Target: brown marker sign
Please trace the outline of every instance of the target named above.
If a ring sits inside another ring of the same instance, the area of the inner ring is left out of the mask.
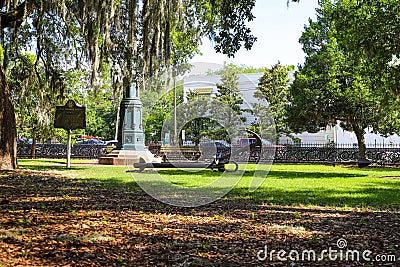
[[[68,100],[64,106],[57,106],[56,111],[54,125],[55,128],[62,128],[67,130],[82,129],[86,128],[86,116],[85,107],[80,106],[76,104],[73,100]]]

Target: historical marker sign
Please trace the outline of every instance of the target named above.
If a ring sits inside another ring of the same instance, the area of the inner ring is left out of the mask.
[[[71,148],[71,130],[82,129],[86,128],[86,118],[85,107],[80,106],[76,104],[73,100],[68,100],[64,106],[56,106],[56,111],[54,125],[55,128],[62,128],[68,130],[67,157],[67,168],[70,168]]]
[[[82,129],[86,128],[86,118],[85,107],[80,106],[76,104],[73,100],[68,100],[64,106],[57,106],[56,111],[54,125],[55,128],[62,128],[67,130]]]

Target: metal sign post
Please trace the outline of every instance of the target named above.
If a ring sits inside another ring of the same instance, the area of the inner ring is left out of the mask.
[[[67,151],[67,168],[70,168],[71,154],[71,139],[72,139],[71,137],[72,133],[71,129],[69,129],[67,130],[68,134]]]
[[[85,107],[78,105],[72,100],[68,100],[64,106],[57,106],[56,111],[54,125],[55,128],[62,128],[68,131],[67,154],[67,168],[70,168],[71,148],[72,130],[77,129],[82,129],[86,128],[86,118]]]

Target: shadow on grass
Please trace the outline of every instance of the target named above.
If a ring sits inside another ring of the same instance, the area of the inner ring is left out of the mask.
[[[374,186],[383,186],[377,183],[358,189],[350,191],[337,189],[338,190],[320,188],[316,188],[312,190],[299,189],[294,191],[288,191],[283,188],[281,189],[265,187],[253,193],[249,193],[248,188],[234,188],[227,196],[227,198],[238,199],[247,198],[257,203],[261,203],[269,205],[284,205],[293,206],[302,205],[334,207],[345,207],[352,208],[360,207],[364,208],[367,207],[375,209],[389,209],[400,210],[400,200],[398,196],[400,195],[400,187],[394,184],[388,185],[384,188],[377,188]]]
[[[263,185],[253,193],[249,192],[248,187],[240,187],[236,186],[226,197],[235,199],[246,198],[258,203],[277,205],[305,205],[318,206],[341,207],[367,207],[381,209],[400,209],[400,181],[392,179],[383,179],[377,180],[376,177],[370,177],[372,181],[364,180],[369,176],[364,173],[322,172],[306,172],[282,171],[270,171]],[[288,180],[288,187],[282,186],[278,183],[268,184],[268,179]],[[327,181],[327,183],[335,182],[335,179],[342,182],[335,184],[326,184],[319,182],[319,179]],[[255,172],[249,171],[244,176],[252,177]],[[296,180],[305,180],[300,184],[296,184]],[[353,185],[353,179],[360,182]],[[387,171],[385,168],[381,171]],[[346,179],[344,183],[343,178]],[[348,185],[346,181],[350,182]],[[363,179],[357,180],[359,178]],[[293,187],[298,186],[298,188]]]
[[[396,173],[400,175],[400,170],[399,166],[391,166],[385,167],[371,166],[373,167],[363,168],[360,169],[356,167],[350,167],[348,168],[358,169],[367,172],[375,172],[379,171],[388,172],[392,172]]]
[[[22,159],[18,158],[18,164],[26,165],[30,165],[30,163],[36,162],[40,162],[40,164],[47,164],[45,163],[54,164],[66,164],[66,159]]]
[[[68,168],[65,166],[53,165],[55,166],[49,165],[20,165],[19,168],[23,170],[28,170],[45,171],[54,170],[61,171],[78,170],[82,170],[86,168],[84,167],[71,166],[70,168]]]
[[[364,180],[354,187],[348,185],[343,187],[337,183],[337,187],[330,185],[326,187],[318,182],[313,186],[313,181],[303,181],[308,186],[296,188],[292,185],[287,187],[283,186],[279,187],[275,184],[272,186],[268,186],[268,177],[264,184],[254,192],[249,192],[249,188],[237,186],[228,193],[223,200],[232,201],[239,201],[248,200],[254,204],[259,204],[291,206],[301,205],[310,206],[325,206],[327,207],[360,208],[385,209],[400,210],[400,182],[392,179],[382,179],[379,181],[372,177],[370,182]],[[296,179],[327,179],[331,180],[338,179],[364,178],[368,175],[360,174],[332,173],[310,173],[306,172],[298,173],[296,177],[291,177],[296,172],[284,171],[271,171],[269,178],[280,179],[287,179],[291,180]],[[121,183],[119,179],[107,179],[102,181],[115,186],[128,186],[138,190],[138,186],[134,181]],[[176,170],[164,170],[159,173],[167,175],[188,176],[187,172]],[[219,172],[201,171],[200,175],[203,175],[219,177]],[[255,171],[247,171],[244,176],[250,179],[253,175]],[[187,183],[178,181],[173,184],[185,187]],[[222,190],[222,188],[213,188],[216,190]],[[311,185],[311,189],[305,188]]]
[[[344,178],[348,178],[365,177],[368,175],[360,174],[355,174],[339,172],[307,172],[285,171],[277,171],[271,170],[268,174],[269,178],[270,177],[281,179],[329,179]],[[254,172],[250,172],[249,171],[248,176],[253,176]]]
[[[301,171],[303,172],[289,171],[283,171],[277,170],[279,171],[270,170],[272,171],[261,171],[270,177],[281,179],[327,179],[346,178],[365,177],[368,175],[359,173],[360,174],[337,172],[315,172],[311,171],[309,172]],[[161,174],[169,175],[173,175],[180,176],[178,175],[187,176],[188,172],[181,170],[158,170],[157,172]],[[195,174],[198,175],[210,177],[210,176],[217,177],[221,175],[221,173],[216,171],[212,172],[211,170],[201,170]],[[244,171],[243,177],[253,177],[255,172],[256,171]]]

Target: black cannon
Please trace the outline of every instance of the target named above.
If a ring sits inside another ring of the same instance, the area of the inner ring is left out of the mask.
[[[139,169],[139,171],[142,171],[147,168],[157,168],[155,169],[164,168],[200,168],[204,169],[206,168],[213,169],[211,170],[217,169],[222,172],[225,171],[225,164],[230,163],[230,164],[234,164],[235,166],[233,170],[227,170],[228,171],[237,171],[238,169],[238,165],[237,163],[233,161],[225,163],[220,162],[219,163],[217,159],[210,162],[162,162],[158,163],[154,162],[150,163],[146,163],[143,158],[140,158],[140,160],[138,163],[134,163],[134,167]]]
[[[253,135],[256,140],[255,142],[239,148],[234,150],[227,150],[217,151],[216,155],[213,156],[212,160],[203,162],[170,162],[164,158],[164,162],[156,163],[157,162],[147,163],[141,157],[138,163],[134,163],[134,167],[139,169],[140,172],[147,168],[203,168],[203,169],[208,168],[212,170],[216,169],[221,172],[227,171],[236,172],[238,169],[238,163],[230,159],[235,155],[246,152],[256,146],[259,146],[261,150],[262,142],[260,136],[254,132],[249,130],[245,130],[249,133]],[[231,169],[225,167],[229,164],[233,164],[235,168]],[[257,164],[259,160],[259,156],[256,161]]]

